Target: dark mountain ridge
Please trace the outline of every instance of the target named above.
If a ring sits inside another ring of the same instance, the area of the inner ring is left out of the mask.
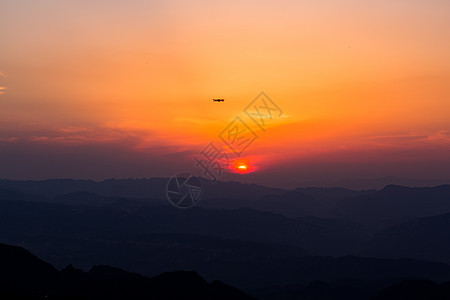
[[[179,271],[163,274],[150,278],[107,266],[94,266],[88,273],[70,266],[59,272],[49,264],[37,258],[23,248],[0,244],[0,278],[3,282],[0,286],[0,296],[12,299],[151,299],[247,299],[256,299],[235,288],[218,281],[209,283],[194,271]]]

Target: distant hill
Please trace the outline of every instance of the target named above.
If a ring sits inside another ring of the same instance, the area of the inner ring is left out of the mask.
[[[416,187],[426,187],[447,184],[449,180],[436,179],[430,178],[426,178],[418,179],[401,177],[391,176],[386,176],[384,177],[373,178],[363,179],[345,179],[337,181],[331,183],[315,184],[309,184],[309,186],[336,186],[348,188],[353,189],[381,189],[388,185],[396,185]]]
[[[364,254],[379,257],[388,257],[393,258],[404,257],[408,257],[438,261],[442,261],[450,263],[450,213],[445,214],[417,219],[412,221],[389,228],[375,235],[374,239],[370,242]]]
[[[362,224],[371,231],[375,232],[397,224],[421,217],[450,212],[450,185],[442,185],[433,187],[415,188],[393,185],[385,186],[381,191],[371,190],[364,190],[358,191],[341,188],[299,188],[292,190],[286,190],[236,182],[218,182],[214,184],[202,178],[203,190],[202,199],[199,203],[199,207],[214,209],[230,209],[249,208],[271,212],[293,218],[311,216],[345,220],[355,223]],[[124,200],[143,202],[154,205],[168,205],[165,191],[168,178],[151,178],[149,179],[113,179],[101,181],[65,179],[59,179],[36,181],[24,181],[0,180],[0,199],[64,203],[71,205],[81,205],[100,206]]]
[[[37,258],[22,248],[0,244],[0,278],[3,282],[0,286],[0,296],[10,299],[128,299],[237,299],[255,299],[235,288],[218,281],[208,283],[194,271],[179,271],[163,274],[150,278],[107,266],[95,266],[88,273],[70,266],[59,272],[49,264]]]
[[[412,188],[403,186],[389,185],[379,191],[373,190],[366,190],[358,191],[341,188],[299,188],[292,190],[286,190],[236,182],[218,182],[214,184],[202,178],[203,195],[198,206],[213,209],[228,209],[251,208],[280,214],[290,217],[299,217],[312,216],[348,220],[352,222],[364,224],[375,231],[419,217],[429,216],[446,212],[450,212],[450,185],[421,188]],[[72,205],[102,205],[111,203],[121,199],[141,201],[151,204],[168,205],[165,191],[168,178],[152,178],[148,179],[113,179],[101,181],[65,179],[57,179],[37,181],[24,181],[0,180],[0,199],[13,199],[27,201],[35,201],[60,202]]]
[[[244,198],[232,199],[234,198],[225,198],[209,199],[205,201],[201,201],[198,206],[203,207],[217,209],[236,209],[245,207],[277,213],[290,217],[297,217],[314,216],[328,218],[331,214],[339,200],[364,195],[368,195],[376,192],[375,190],[357,191],[340,188],[297,188],[297,189],[277,194],[269,194],[257,199],[253,199],[249,200]]]
[[[44,196],[35,194],[28,193],[6,188],[0,188],[0,200],[10,200],[29,201],[50,202],[52,200]]]
[[[298,188],[294,190],[286,190],[253,184],[247,184],[231,181],[225,182],[219,181],[214,184],[207,180],[201,178],[203,194],[199,206],[207,208],[220,209],[237,209],[246,207],[278,213],[291,217],[311,216],[329,217],[337,201],[341,199],[371,193],[376,191],[357,191],[340,188]],[[100,205],[110,203],[120,198],[131,199],[153,203],[168,204],[165,190],[169,178],[152,178],[148,179],[112,179],[101,181],[65,179],[53,179],[37,181],[28,181],[0,180],[0,199],[1,199],[2,190],[11,194],[8,198],[6,194],[4,199],[13,199],[29,201],[36,201],[59,202],[72,205]]]
[[[145,179],[110,179],[102,181],[67,179],[52,179],[36,181],[31,180],[23,181],[0,179],[0,189],[13,190],[52,198],[66,194],[74,193],[82,191],[98,194],[104,196],[145,198],[158,199],[166,199],[166,186],[169,178],[155,178]],[[214,184],[210,181],[205,179],[201,179],[203,187],[203,199],[209,199],[226,197],[229,198],[256,199],[269,194],[279,194],[285,192],[285,190],[253,184],[245,184],[233,181],[225,182],[219,181]]]
[[[168,206],[153,206],[124,201],[104,206],[70,206],[59,203],[12,201],[0,201],[0,238],[5,242],[13,243],[33,241],[33,244],[43,243],[45,239],[52,242],[79,237],[86,239],[108,236],[108,239],[115,239],[124,236],[135,236],[141,234],[168,233],[179,233],[209,236],[263,243],[282,244],[306,249],[309,253],[331,255],[340,255],[359,252],[371,237],[369,233],[355,225],[347,222],[313,217],[308,217],[292,219],[276,214],[251,209],[225,210],[209,210],[196,207],[189,210],[181,210]],[[32,244],[23,244],[34,251]],[[44,237],[36,238],[44,233]]]
[[[165,199],[165,187],[168,179],[164,178],[152,178],[150,179],[112,179],[101,181],[86,180],[66,179],[28,180],[23,181],[19,180],[8,180],[4,179],[0,180],[0,189],[6,189],[44,196],[48,198],[52,198],[66,194],[82,191],[99,194],[104,196],[123,197],[142,197],[160,199]]]
[[[95,193],[83,191],[74,192],[55,197],[52,202],[63,203],[63,204],[79,206],[78,205],[96,206],[100,206],[110,204],[117,201],[121,198],[119,197],[107,196],[103,196]]]
[[[377,192],[339,200],[332,214],[333,218],[344,219],[366,225],[376,230],[384,228],[417,218],[450,212],[450,185],[443,185],[434,187],[418,188],[413,188],[401,186],[390,185]]]

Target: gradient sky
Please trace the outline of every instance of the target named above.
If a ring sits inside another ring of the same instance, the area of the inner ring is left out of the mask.
[[[236,116],[240,116],[260,137],[242,153],[253,171],[246,174],[229,174],[221,178],[288,187],[299,186],[307,183],[394,176],[422,179],[450,180],[450,0],[314,1],[128,1],[0,0],[0,177],[13,179],[78,178],[92,179],[164,176],[171,176],[180,171],[202,174],[192,159],[211,141],[220,142],[218,135]],[[263,90],[283,111],[283,115],[271,121],[266,131],[260,131],[242,111]],[[211,98],[225,98],[225,103],[213,103]]]

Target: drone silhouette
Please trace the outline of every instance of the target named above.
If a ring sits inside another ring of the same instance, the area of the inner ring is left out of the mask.
[[[224,99],[213,99],[214,102],[224,102]]]

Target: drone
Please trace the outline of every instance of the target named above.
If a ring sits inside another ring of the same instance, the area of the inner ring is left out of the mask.
[[[213,99],[214,102],[224,102],[224,99]]]

